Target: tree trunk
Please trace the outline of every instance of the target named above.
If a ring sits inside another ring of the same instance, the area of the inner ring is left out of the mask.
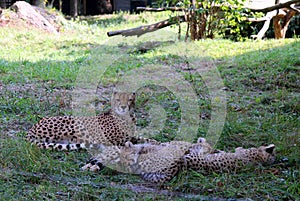
[[[87,11],[87,9],[86,2],[88,1],[84,0],[83,1],[83,15],[86,15]]]
[[[5,1],[0,1],[0,9],[3,8],[5,9],[6,8],[6,4]]]
[[[70,0],[70,15],[73,17],[77,17],[78,15],[78,0]]]
[[[62,12],[62,0],[59,0],[59,11]]]
[[[278,39],[285,38],[286,32],[288,28],[288,26],[292,18],[295,14],[296,12],[292,10],[289,10],[286,15],[278,15],[273,18],[273,22],[275,38]]]
[[[189,16],[190,21],[188,22],[190,25],[190,35],[192,41],[193,39],[193,41],[197,39],[196,34],[197,36],[197,22],[196,15],[194,10],[191,10]]]
[[[112,11],[112,5],[110,0],[99,0],[98,3],[98,10],[100,11],[100,15],[101,14],[111,13]]]

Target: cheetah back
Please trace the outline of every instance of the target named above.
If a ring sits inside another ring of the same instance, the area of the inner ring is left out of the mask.
[[[129,93],[114,92],[112,99],[112,107],[111,111],[97,116],[87,117],[70,117],[72,116],[45,117],[37,124],[30,129],[26,136],[27,140],[38,145],[41,148],[51,148],[61,150],[74,150],[82,148],[86,148],[92,144],[119,145],[124,145],[126,141],[132,140],[134,138],[135,128],[135,121],[133,113],[133,109],[135,101],[135,93]]]
[[[263,164],[265,163],[269,164],[275,162],[275,145],[272,144],[268,146],[263,146],[256,148],[244,149],[240,147],[236,149],[235,153],[229,153],[223,152],[204,155],[196,152],[192,152],[184,156],[184,160],[187,167],[193,169],[197,171],[214,172],[230,172],[238,170],[247,165]]]

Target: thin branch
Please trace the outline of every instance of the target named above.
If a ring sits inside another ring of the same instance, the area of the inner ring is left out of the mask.
[[[254,12],[268,12],[279,9],[284,8],[289,8],[294,10],[298,13],[300,13],[300,9],[299,11],[298,6],[296,8],[295,4],[300,3],[300,0],[293,0],[283,3],[276,4],[272,6],[263,8],[256,9],[258,8],[253,8],[245,6],[245,8],[250,10]],[[176,7],[152,8],[142,7],[137,7],[136,9],[140,11],[150,11],[157,12],[169,10],[174,11],[183,11],[188,9]],[[210,6],[215,7],[228,6],[229,8],[233,8],[236,7],[229,4],[213,4]]]
[[[266,32],[269,28],[270,24],[272,18],[277,15],[277,12],[275,11],[271,11],[273,12],[268,12],[266,16],[265,15],[266,20],[262,28],[257,35],[251,35],[251,37],[259,40],[262,39]]]
[[[154,12],[169,11],[181,11],[186,10],[185,8],[173,7],[169,7],[157,8],[141,7],[137,7],[136,10],[139,11],[147,11]]]
[[[283,15],[287,14],[282,10],[278,10],[280,11],[272,11],[267,13],[266,16],[259,18],[247,18],[246,20],[250,22],[259,22],[271,20],[274,16],[279,15]]]
[[[246,21],[251,22],[260,22],[269,20],[269,17],[265,16],[264,17],[256,18],[247,18]]]
[[[290,7],[290,8],[296,12],[296,14],[300,14],[300,10],[297,8],[296,8],[295,4],[291,4]],[[300,7],[300,6],[299,5],[299,7]]]
[[[253,8],[247,8],[250,10],[254,12],[268,12],[279,9],[284,8],[290,8],[290,5],[298,3],[300,3],[300,0],[293,0],[283,3],[276,4],[276,5],[264,8],[257,9]]]

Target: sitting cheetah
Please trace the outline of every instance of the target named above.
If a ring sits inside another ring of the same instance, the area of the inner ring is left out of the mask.
[[[134,137],[135,131],[135,117],[133,113],[135,102],[135,93],[114,92],[111,101],[111,110],[106,113],[91,117],[87,116],[79,116],[77,117],[67,116],[45,117],[39,121],[39,123],[33,126],[26,135],[27,140],[38,145],[40,148],[62,150],[76,150],[89,148],[96,144],[113,145],[123,145],[128,141],[135,143],[148,141],[155,142],[155,140],[146,139]]]
[[[142,175],[141,176],[144,180],[156,183],[160,183],[171,180],[179,171],[183,165],[183,156],[188,152],[194,149],[204,154],[213,152],[211,147],[203,138],[199,138],[196,144],[182,141],[175,141],[159,144],[151,144],[147,143],[134,145],[130,142],[126,142],[125,147],[115,146],[111,146],[101,150],[101,153],[92,158],[82,169],[85,170],[95,171],[100,170],[103,166],[107,166],[123,172]]]
[[[275,144],[271,144],[267,146],[262,146],[258,148],[253,148],[245,149],[241,147],[236,148],[234,153],[229,153],[225,152],[215,153],[204,155],[201,152],[193,150],[189,153],[184,156],[184,162],[187,167],[197,171],[214,172],[230,172],[238,170],[247,165],[266,164],[272,164],[275,160]]]
[[[241,168],[246,165],[264,163],[273,163],[275,159],[275,145],[263,146],[256,148],[245,149],[241,148],[237,148],[235,153],[225,153],[227,152],[214,153],[214,151],[204,138],[199,138],[196,144],[194,144],[187,142],[177,141],[165,143],[158,145],[146,143],[134,145],[130,142],[126,142],[124,147],[116,146],[108,148],[89,161],[82,169],[85,170],[97,171],[103,166],[108,166],[127,173],[139,174],[145,180],[154,183],[162,183],[170,180],[184,167],[200,171],[214,171],[218,172],[223,171],[234,171]]]

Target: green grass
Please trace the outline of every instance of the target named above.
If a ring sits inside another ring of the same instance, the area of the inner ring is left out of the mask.
[[[106,32],[119,29],[130,28],[154,22],[167,17],[170,13],[162,13],[129,16],[125,13],[111,16],[109,20],[103,17],[89,18],[67,23],[60,35],[51,35],[34,29],[28,30],[18,28],[0,27],[0,106],[1,110],[0,129],[0,196],[1,200],[146,200],[159,200],[172,199],[177,200],[221,198],[264,200],[297,200],[300,193],[299,180],[300,176],[299,169],[300,141],[299,134],[300,120],[300,78],[300,43],[298,39],[234,42],[222,39],[198,41],[193,43],[176,41],[176,28],[169,28],[138,38],[134,37],[124,38],[117,36],[110,39],[106,37]],[[145,74],[152,72],[152,67],[158,66],[170,68],[172,73],[156,75],[157,81],[139,89],[137,104],[138,129],[148,132],[155,138],[162,141],[168,141],[175,138],[180,125],[191,127],[189,122],[182,123],[182,107],[176,93],[166,86],[158,86],[157,82],[173,83],[174,76],[180,76],[181,82],[176,87],[184,86],[186,81],[198,98],[195,105],[199,110],[200,122],[196,126],[197,136],[206,136],[214,107],[210,98],[210,89],[205,83],[204,71],[198,71],[206,67],[218,69],[226,95],[226,120],[216,147],[230,152],[239,146],[248,147],[274,143],[278,154],[276,164],[268,167],[255,167],[246,169],[240,173],[226,174],[204,174],[185,170],[170,182],[158,187],[146,183],[137,176],[118,173],[113,170],[105,169],[98,173],[81,172],[80,168],[89,157],[88,153],[80,152],[60,153],[40,150],[26,142],[24,138],[26,131],[43,116],[66,115],[72,114],[71,105],[71,96],[84,72],[97,72],[98,68],[105,67],[100,81],[97,96],[88,103],[98,103],[109,98],[109,94],[102,88],[110,90],[113,84],[124,84],[121,79],[129,75],[142,82],[143,74],[137,70],[146,67],[147,72],[142,70]],[[151,120],[159,124],[154,128],[150,131]],[[157,119],[153,114],[160,115]]]

